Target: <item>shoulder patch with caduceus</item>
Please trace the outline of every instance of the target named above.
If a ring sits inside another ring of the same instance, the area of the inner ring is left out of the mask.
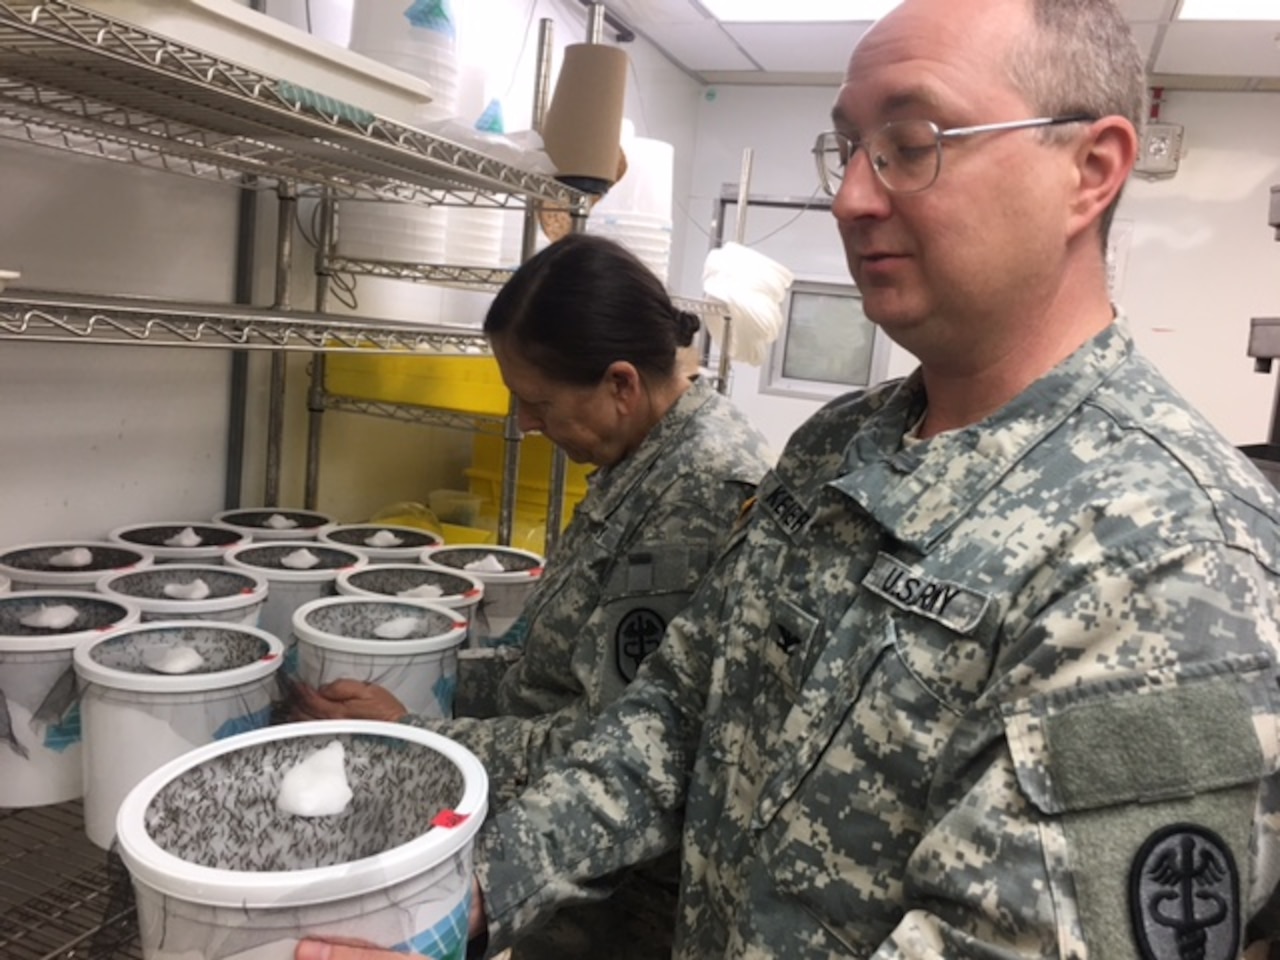
[[[1231,850],[1219,835],[1201,826],[1183,823],[1163,827],[1144,842],[1131,865],[1129,903],[1134,932],[1143,960],[1234,960],[1238,955],[1241,920],[1238,870]]]

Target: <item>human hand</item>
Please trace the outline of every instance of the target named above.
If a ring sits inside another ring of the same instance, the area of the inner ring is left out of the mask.
[[[397,722],[409,713],[402,703],[386,689],[374,684],[345,679],[335,681],[315,689],[299,682],[293,683],[293,718],[307,720],[342,719],[374,720]]]

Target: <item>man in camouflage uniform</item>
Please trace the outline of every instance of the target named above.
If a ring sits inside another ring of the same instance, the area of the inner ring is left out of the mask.
[[[834,163],[834,211],[868,315],[923,363],[908,379],[832,403],[799,430],[761,490],[754,513],[636,681],[566,761],[485,826],[477,867],[490,946],[497,949],[554,903],[593,897],[592,879],[680,844],[684,864],[675,955],[681,958],[1234,958],[1248,941],[1280,935],[1280,500],[1262,477],[1141,358],[1109,302],[1103,253],[1107,222],[1135,156],[1143,80],[1140,59],[1112,0],[907,0],[859,42],[819,152]]]

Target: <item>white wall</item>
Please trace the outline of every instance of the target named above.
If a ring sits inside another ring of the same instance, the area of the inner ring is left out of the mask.
[[[208,517],[222,505],[229,358],[225,352],[16,342],[1,342],[0,351],[0,545],[61,538],[99,538],[116,525],[137,521]],[[226,187],[6,143],[0,145],[0,267],[22,271],[22,287],[228,301],[231,295],[236,192]]]
[[[1135,340],[1177,387],[1235,444],[1262,442],[1267,434],[1276,375],[1256,375],[1245,353],[1250,317],[1280,314],[1280,248],[1266,222],[1270,184],[1280,183],[1280,94],[1195,93],[1167,91],[1162,119],[1186,125],[1187,154],[1175,179],[1152,183],[1135,180],[1128,188],[1117,217],[1133,233],[1116,297],[1130,318]],[[743,147],[754,149],[752,194],[808,198],[816,184],[809,148],[817,131],[827,128],[834,89],[725,87],[706,91],[699,111],[689,235],[708,229],[711,204],[725,182],[737,182]],[[847,280],[838,238],[827,214],[808,213],[759,247],[804,278]],[[735,363],[732,395],[778,447],[819,403],[759,394],[759,370]],[[753,209],[747,216],[747,243],[752,244],[783,222],[783,215]],[[692,293],[698,288],[705,250],[689,245],[680,274],[682,289]],[[889,375],[904,373],[914,365],[911,356],[894,347]],[[731,219],[724,236],[734,236]]]

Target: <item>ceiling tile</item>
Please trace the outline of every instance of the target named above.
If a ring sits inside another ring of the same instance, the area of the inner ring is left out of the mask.
[[[711,17],[690,0],[609,0],[608,9],[629,25],[645,33],[651,25],[695,24],[711,21]]]
[[[1176,4],[1176,0],[1119,0],[1118,5],[1125,18],[1131,22],[1165,22],[1171,18]]]
[[[694,73],[703,73],[707,71],[758,71],[759,67],[741,50],[730,36],[714,20],[696,24],[652,24],[642,29],[647,38],[666,51],[669,56]]]
[[[760,24],[726,23],[724,28],[765,71],[844,72],[854,44],[870,25],[865,22],[844,23],[782,23]]]
[[[1178,22],[1168,28],[1155,65],[1156,71],[1161,73],[1271,77],[1280,76],[1280,25],[1273,24],[1266,26],[1250,23],[1204,22]]]
[[[1161,25],[1154,23],[1133,23],[1131,28],[1136,43],[1140,49],[1143,63],[1149,66],[1152,54],[1161,31]]]

